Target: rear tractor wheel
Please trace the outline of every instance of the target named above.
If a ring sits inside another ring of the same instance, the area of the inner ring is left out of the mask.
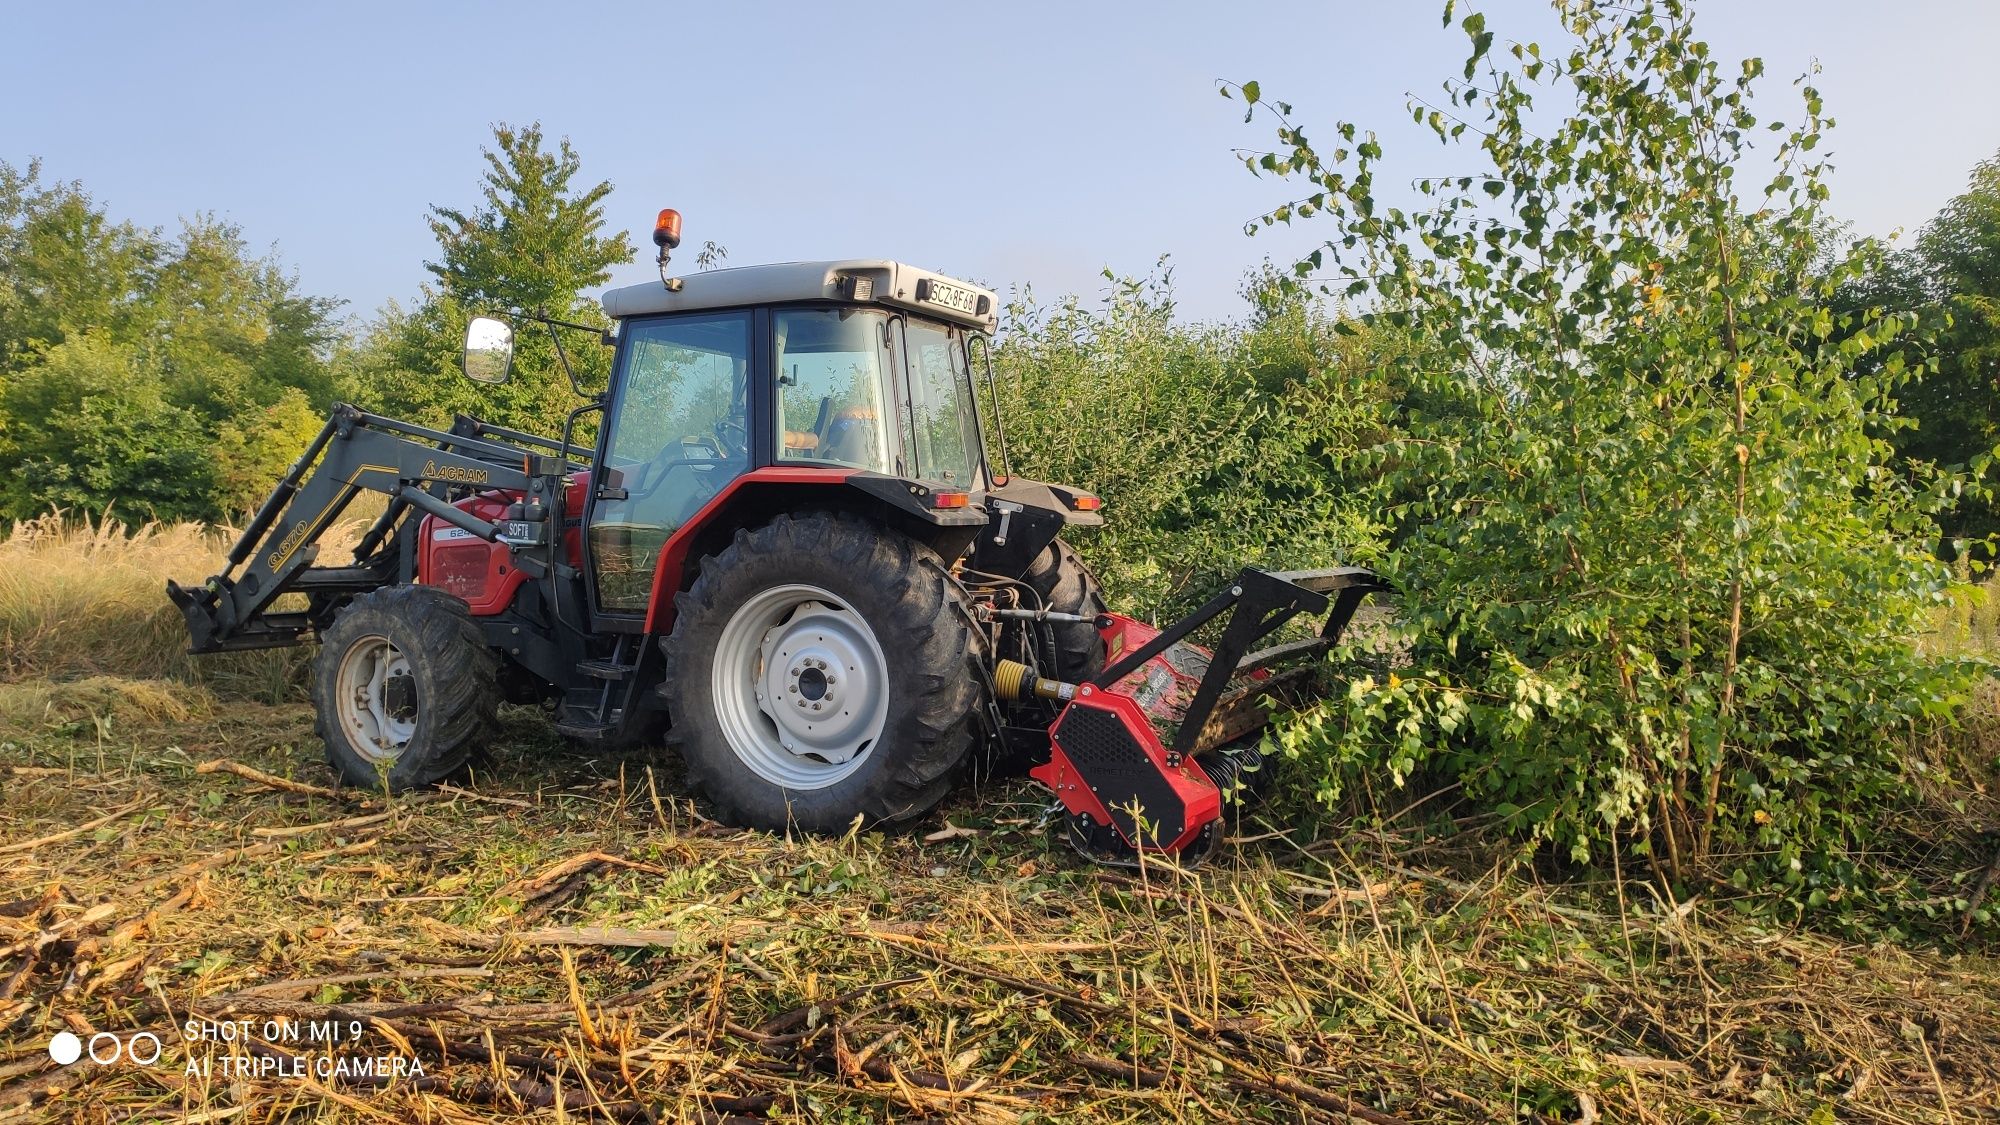
[[[484,748],[493,731],[499,694],[497,657],[487,647],[464,602],[436,588],[410,585],[385,587],[356,597],[323,633],[311,680],[317,732],[324,742],[328,762],[345,784],[400,792],[429,786],[464,773],[473,753]]]
[[[665,647],[664,701],[671,721],[667,740],[682,754],[691,781],[726,821],[775,831],[791,826],[818,833],[843,833],[859,816],[866,824],[891,824],[921,817],[945,796],[977,739],[981,695],[977,633],[962,595],[932,552],[898,533],[851,516],[782,516],[766,526],[739,532],[728,550],[702,560],[700,577],[677,601],[677,621]]]
[[[1045,609],[1095,618],[1107,609],[1097,579],[1068,545],[1057,539],[1029,567],[1023,578],[1042,598]],[[1051,625],[1057,650],[1054,678],[1075,684],[1094,677],[1106,664],[1106,645],[1102,635],[1093,623],[1063,623]]]

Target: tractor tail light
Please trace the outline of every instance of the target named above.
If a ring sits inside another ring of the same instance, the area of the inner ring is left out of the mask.
[[[970,499],[970,494],[962,491],[935,491],[930,494],[930,506],[935,509],[956,509],[968,506]]]
[[[1097,511],[1103,508],[1103,502],[1101,498],[1093,495],[1076,495],[1069,500],[1069,505],[1073,510],[1088,511]]]

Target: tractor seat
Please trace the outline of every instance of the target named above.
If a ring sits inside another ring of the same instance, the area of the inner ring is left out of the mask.
[[[859,465],[876,465],[879,459],[877,455],[876,412],[870,407],[850,407],[839,412],[828,427],[824,439],[819,442],[819,458]]]

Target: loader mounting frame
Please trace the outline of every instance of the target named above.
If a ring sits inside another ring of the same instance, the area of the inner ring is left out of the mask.
[[[321,431],[257,511],[227,555],[225,570],[194,589],[168,582],[168,594],[186,617],[194,654],[286,646],[324,625],[332,610],[352,595],[412,578],[415,520],[402,519],[415,509],[489,542],[502,541],[514,546],[516,564],[540,577],[554,567],[553,503],[565,473],[576,467],[559,444],[463,419],[453,432],[435,430],[338,404]],[[364,490],[388,495],[390,502],[357,543],[352,565],[317,567],[318,539]],[[503,490],[523,495],[517,520],[484,521],[447,501],[454,490]],[[306,593],[311,604],[306,610],[271,612],[275,600],[287,592]]]

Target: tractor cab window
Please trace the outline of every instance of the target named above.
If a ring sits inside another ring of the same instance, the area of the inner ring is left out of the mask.
[[[816,466],[842,466],[893,474],[894,470],[884,399],[883,314],[870,309],[783,309],[774,316],[773,326],[777,376],[776,447],[780,462]]]
[[[748,314],[736,312],[627,323],[601,475],[590,519],[589,536],[600,607],[614,611],[645,610],[660,549],[672,533],[749,466],[748,377],[751,332]]]
[[[902,420],[905,451],[915,451],[914,476],[925,481],[961,489],[981,488],[982,482],[977,476],[981,461],[979,439],[963,337],[957,331],[936,323],[909,317],[900,336],[906,350],[909,408]]]

